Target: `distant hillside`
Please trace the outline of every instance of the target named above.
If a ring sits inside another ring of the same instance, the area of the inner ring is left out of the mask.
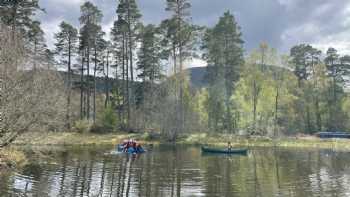
[[[190,68],[186,70],[189,75],[190,79],[190,83],[192,87],[197,89],[202,88],[207,86],[208,84],[205,80],[206,71],[206,67],[193,67],[195,68]],[[106,87],[105,86],[105,78],[103,77],[96,77],[96,87],[98,92],[104,92]],[[72,76],[72,80],[75,85],[76,88],[79,88],[80,79],[80,75],[78,73],[74,73]],[[67,83],[67,78],[68,80],[67,72],[61,71],[59,71],[59,73],[63,78],[65,82],[66,85]],[[110,83],[108,88],[111,92],[112,86],[112,84],[116,82],[114,78],[110,78]],[[86,76],[84,76],[84,77],[86,81]],[[93,77],[91,75],[91,81]],[[138,83],[137,81],[136,84]]]
[[[207,81],[206,83],[205,76],[207,72],[207,67],[194,67],[186,70],[190,78],[190,82],[192,87],[197,88],[201,88],[209,86]],[[269,65],[264,66],[264,68],[265,71],[278,71],[282,69],[284,69],[288,71],[292,74],[292,71],[288,70],[285,68],[277,66]],[[261,69],[260,65],[257,65],[257,69]]]
[[[205,67],[194,67],[186,70],[188,74],[190,81],[191,87],[198,89],[204,88],[208,86],[208,82],[206,82],[205,77],[207,73],[207,68]],[[105,78],[103,77],[97,77],[96,83],[97,91],[101,93],[105,92]],[[76,88],[80,87],[78,85],[80,81],[80,75],[78,74],[73,74],[72,77],[73,84],[76,84]],[[266,66],[265,70],[267,71],[271,71],[283,69],[282,67],[272,66]],[[108,88],[111,92],[112,86],[112,84],[116,82],[114,78],[110,78],[110,83]],[[66,84],[67,82],[67,74],[66,72],[60,71],[61,76],[63,76]],[[257,66],[257,70],[261,68]],[[138,81],[134,83],[138,84]]]
[[[105,92],[106,88],[110,91],[112,90],[112,84],[115,83],[115,79],[111,78],[110,77],[109,87],[107,87],[105,86],[105,78],[103,77],[98,77],[100,76],[96,77],[96,89],[98,93],[102,93]],[[73,73],[71,78],[73,85],[76,89],[79,89],[80,85],[81,76],[79,74],[75,73]],[[63,71],[59,71],[59,74],[63,77],[65,85],[67,85],[68,79],[68,73]],[[86,80],[87,76],[84,76],[84,80]],[[91,81],[93,80],[93,76],[89,76],[91,77]]]
[[[190,78],[190,83],[192,87],[197,88],[202,88],[207,86],[208,84],[205,80],[205,76],[207,71],[206,67],[194,67],[186,70]]]

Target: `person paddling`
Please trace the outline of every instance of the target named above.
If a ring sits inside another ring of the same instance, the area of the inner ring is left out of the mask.
[[[140,143],[139,144],[136,140],[132,139],[127,139],[129,140],[124,140],[122,144],[121,143],[122,151],[122,152],[139,153],[140,153],[144,152],[143,148]]]
[[[137,143],[136,146],[136,152],[138,152],[138,153],[143,151],[143,149],[140,143]]]
[[[232,149],[232,147],[231,142],[228,142],[228,151],[231,151]]]
[[[124,153],[127,148],[128,142],[127,140],[123,140],[123,141],[121,145],[122,150]]]
[[[129,141],[128,139],[124,148],[123,152],[127,152],[130,147],[132,147],[132,141],[130,138]]]

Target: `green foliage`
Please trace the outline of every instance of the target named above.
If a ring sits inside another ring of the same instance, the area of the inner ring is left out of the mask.
[[[60,30],[59,32],[55,34],[56,44],[55,42],[56,50],[56,54],[60,56],[61,60],[61,63],[66,65],[70,63],[70,59],[77,51],[77,50],[78,30],[71,25],[63,21],[60,25]]]
[[[33,30],[33,27],[35,30],[36,26],[35,23],[38,23],[38,21],[35,21],[34,18],[38,10],[42,10],[39,5],[39,0],[2,0],[4,1],[0,1],[0,21],[4,24],[8,26],[11,26],[12,28],[13,33],[17,31],[21,33],[26,37],[28,32]]]
[[[100,113],[96,123],[94,126],[94,129],[93,127],[92,132],[103,133],[115,131],[118,125],[118,118],[112,106],[109,105]]]
[[[140,72],[138,76],[140,78],[144,81],[143,82],[149,81],[149,82],[153,83],[157,81],[161,78],[161,71],[162,73],[160,61],[161,59],[161,52],[160,37],[158,33],[158,29],[153,25],[147,25],[147,26],[143,28],[141,35],[141,46],[140,50],[138,54],[138,66],[137,68]]]
[[[227,11],[212,28],[203,28],[191,24],[191,0],[166,0],[166,10],[170,16],[158,26],[150,24],[144,27],[141,23],[141,14],[136,0],[120,0],[116,9],[117,18],[111,31],[111,42],[105,40],[101,24],[103,15],[96,5],[88,1],[81,4],[80,31],[64,21],[60,25],[60,30],[55,36],[56,53],[60,64],[68,65],[68,72],[71,73],[71,63],[80,62],[80,111],[82,120],[75,122],[73,130],[80,133],[91,131],[101,133],[114,131],[118,127],[134,131],[144,130],[159,131],[170,140],[174,140],[182,134],[191,131],[201,132],[257,134],[277,137],[283,134],[294,134],[299,132],[312,134],[318,131],[335,130],[345,130],[350,128],[349,119],[350,98],[346,89],[350,71],[350,56],[340,56],[335,48],[329,48],[324,59],[321,51],[308,44],[299,44],[291,48],[289,56],[282,56],[274,49],[263,43],[245,57],[241,30],[233,14]],[[41,10],[38,0],[16,0],[0,2],[0,21],[13,29],[11,33],[22,32],[26,42],[25,46],[32,54],[28,55],[34,63],[34,67],[42,57],[46,57],[48,63],[52,63],[52,54],[45,45],[44,32],[34,17],[37,10]],[[185,70],[187,62],[199,52],[208,64],[205,79],[208,86],[200,90],[194,89],[191,85]],[[100,110],[96,101],[99,95],[95,77],[101,74],[105,76],[105,109]],[[170,64],[171,76],[167,77],[163,76],[162,64],[166,61]],[[76,113],[70,111],[70,91],[67,91],[67,120]],[[137,80],[134,76],[134,62],[137,58]],[[91,126],[90,118],[92,106],[95,125]],[[73,90],[69,74],[68,90]],[[91,61],[94,65],[93,78],[91,72]],[[107,75],[113,72],[115,81]],[[201,38],[201,50],[197,50]],[[92,89],[94,94],[91,103]]]
[[[39,0],[12,0],[8,1],[0,1],[0,23],[12,28],[11,29],[12,39],[15,39],[19,34],[25,42],[24,46],[30,54],[34,70],[37,66],[39,61],[43,62],[49,53],[49,50],[47,49],[44,37],[44,31],[40,28],[41,23],[36,19],[36,14],[40,11],[45,11],[39,7]]]
[[[90,50],[97,36],[101,31],[101,27],[100,24],[102,20],[103,15],[101,11],[98,9],[99,8],[90,2],[88,1],[81,6],[81,15],[79,19],[79,20],[82,26],[80,30],[80,45],[81,49],[85,48],[88,50]]]
[[[85,119],[81,120],[79,120],[75,121],[74,126],[73,124],[72,130],[73,132],[84,133],[89,133],[91,129],[92,125],[92,124],[89,120]]]
[[[301,85],[301,81],[303,80],[307,80],[311,74],[309,69],[312,69],[313,65],[319,63],[320,59],[321,51],[318,50],[309,45],[304,44],[300,44],[295,46],[291,48],[290,53],[291,58],[291,62],[294,67],[294,73],[297,77],[299,82],[299,86]]]
[[[140,27],[140,20],[142,16],[135,0],[120,0],[116,12],[118,15],[118,21],[121,22],[123,21],[127,27],[128,28],[130,28],[130,32],[128,32],[134,34],[131,36],[134,36],[137,32],[137,31]]]
[[[200,125],[202,125],[205,129],[208,123],[208,110],[207,112],[208,106],[208,100],[209,98],[208,91],[204,88],[198,91],[193,99],[194,101],[194,111],[199,115],[199,119]]]
[[[207,71],[207,80],[209,83],[209,89],[208,87],[209,97],[208,101],[209,126],[216,131],[222,130],[232,132],[235,126],[234,123],[234,114],[232,110],[232,102],[229,100],[233,93],[235,84],[239,80],[241,65],[242,67],[244,61],[241,35],[240,28],[237,24],[233,15],[229,12],[225,12],[223,17],[220,18],[218,24],[216,24],[214,28],[208,30],[205,35],[203,48],[206,51],[204,57],[207,61],[209,65]]]
[[[289,125],[285,124],[293,121],[293,113],[291,113],[293,103],[296,98],[292,92],[297,87],[296,79],[290,71],[285,68],[272,67],[271,69],[267,69],[263,72],[261,72],[261,66],[252,63],[252,61],[247,61],[242,74],[241,80],[238,82],[235,93],[232,98],[232,102],[234,102],[240,114],[238,124],[238,129],[246,131],[251,134],[255,133],[256,134],[267,135],[265,134],[273,135],[274,127],[279,126],[278,130],[289,130]],[[256,106],[256,116],[254,119],[254,101]],[[259,91],[258,95],[256,90],[258,85]],[[279,125],[274,125],[276,120]],[[276,98],[277,100],[277,111],[276,108]],[[280,78],[275,77],[278,74]]]

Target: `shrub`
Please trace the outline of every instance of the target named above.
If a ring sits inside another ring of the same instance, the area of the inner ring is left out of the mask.
[[[85,120],[79,120],[74,123],[72,130],[75,132],[82,133],[86,133],[90,132],[92,125],[88,120],[84,119]]]
[[[101,113],[101,115],[99,116],[97,121],[95,125],[94,124],[91,130],[91,131],[97,133],[103,133],[110,132],[114,131],[117,126],[118,121],[117,120],[117,116],[114,110],[111,106],[107,106]]]

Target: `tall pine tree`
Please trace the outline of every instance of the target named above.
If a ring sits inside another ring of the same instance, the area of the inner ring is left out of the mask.
[[[86,64],[87,78],[86,82],[81,81],[81,84],[86,84],[80,88],[86,89],[86,93],[85,98],[86,98],[85,111],[86,118],[90,120],[90,104],[91,90],[93,85],[91,81],[90,70],[91,69],[90,64],[92,56],[92,50],[96,41],[96,39],[101,29],[100,25],[103,16],[101,11],[93,4],[90,2],[85,2],[81,7],[81,15],[79,19],[81,24],[80,35],[80,49],[83,56],[82,59],[82,70],[84,70],[84,64]],[[84,74],[82,71],[82,75]],[[83,76],[82,79],[83,81]],[[85,99],[80,99],[83,100]]]
[[[230,100],[233,93],[235,83],[239,80],[240,69],[244,62],[241,34],[240,28],[237,23],[233,15],[227,11],[224,14],[214,28],[208,30],[205,37],[203,47],[206,51],[204,57],[208,62],[207,77],[209,84],[209,125],[216,130],[223,129],[227,131],[232,132],[235,127],[233,124],[232,107]]]
[[[16,32],[19,32],[25,35],[27,34],[29,30],[33,28],[33,23],[35,20],[33,19],[37,10],[40,10],[45,11],[39,7],[39,0],[3,0],[5,1],[0,1],[0,20],[6,25],[11,26],[13,36]]]
[[[119,56],[117,59],[121,60],[123,66],[122,68],[124,88],[123,94],[125,99],[124,98],[124,103],[126,103],[127,113],[126,122],[126,126],[130,128],[131,111],[132,113],[131,107],[133,107],[135,103],[134,88],[134,79],[135,81],[134,72],[134,55],[137,41],[141,25],[140,20],[142,16],[138,8],[137,4],[135,0],[120,0],[116,11],[118,19],[115,23],[112,31],[112,35],[114,39],[115,44],[118,44],[122,48],[117,55]],[[118,37],[121,40],[117,41]],[[128,79],[130,75],[130,80]]]
[[[71,99],[72,81],[71,79],[72,75],[72,62],[73,58],[77,51],[78,32],[76,28],[75,28],[71,25],[63,21],[60,25],[60,30],[59,32],[55,34],[56,43],[55,44],[56,49],[55,51],[60,61],[60,64],[65,65],[67,65],[67,84],[68,82],[67,91],[67,99],[66,120],[66,125],[69,130],[70,128],[70,110]]]
[[[190,19],[191,13],[190,11],[191,5],[189,0],[166,0],[166,11],[171,12],[171,18],[163,21],[162,24],[165,34],[166,39],[165,42],[170,46],[168,51],[173,60],[173,67],[175,79],[175,95],[177,102],[175,111],[177,115],[175,121],[178,126],[173,132],[173,138],[177,138],[176,137],[180,131],[184,131],[185,127],[185,122],[186,118],[185,115],[184,102],[185,80],[184,65],[185,61],[191,58],[192,54],[193,44],[192,46],[193,36],[193,32],[194,28],[190,23]]]

